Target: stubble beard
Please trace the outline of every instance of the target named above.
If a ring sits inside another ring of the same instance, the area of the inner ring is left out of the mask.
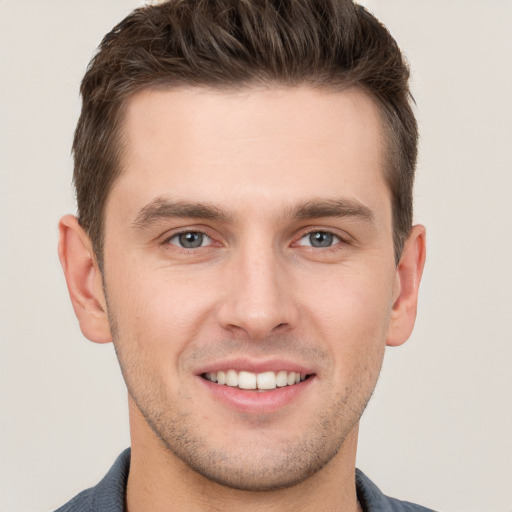
[[[109,316],[115,349],[130,397],[165,450],[182,461],[196,473],[217,484],[242,491],[263,492],[292,487],[306,480],[326,466],[337,455],[351,431],[355,428],[372,394],[380,371],[381,357],[356,372],[358,378],[351,381],[348,387],[330,398],[330,403],[324,403],[315,418],[306,418],[304,422],[305,427],[300,435],[290,439],[275,440],[269,432],[270,443],[264,443],[264,436],[244,435],[243,442],[231,443],[227,446],[215,447],[209,440],[208,429],[223,428],[215,425],[203,425],[199,419],[193,415],[192,398],[179,393],[175,401],[169,397],[164,383],[145,361],[144,355],[133,349],[138,345],[124,335],[120,344],[121,335],[116,322],[109,310]],[[266,428],[264,417],[260,422],[254,421],[255,434]]]
[[[340,395],[330,410],[326,411],[299,437],[287,443],[273,444],[271,449],[261,441],[255,442],[253,437],[247,435],[247,443],[217,448],[211,445],[208,440],[208,435],[189,414],[183,411],[175,413],[176,407],[168,398],[151,393],[147,393],[148,389],[138,389],[136,393],[130,384],[129,394],[149,426],[164,448],[200,475],[215,483],[234,489],[255,492],[265,492],[292,487],[306,480],[326,466],[338,454],[348,435],[355,427],[370,397],[366,398],[360,410],[349,410],[346,397]],[[168,403],[163,412],[161,405],[156,404]],[[150,385],[149,389],[155,389],[155,385]]]

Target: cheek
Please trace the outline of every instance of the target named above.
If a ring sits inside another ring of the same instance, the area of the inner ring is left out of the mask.
[[[315,280],[315,286],[306,286],[301,289],[303,312],[302,318],[311,324],[313,330],[312,335],[327,342],[328,349],[332,351],[333,359],[338,361],[338,365],[346,367],[361,359],[367,359],[374,352],[379,358],[385,346],[392,305],[392,273],[378,273],[354,269],[345,269],[330,270],[328,278]]]
[[[173,353],[177,357],[185,349],[189,342],[197,337],[199,330],[209,323],[214,303],[213,288],[205,280],[207,276],[192,277],[190,273],[186,273],[167,268],[145,269],[141,266],[122,264],[120,263],[106,280],[110,314],[115,318],[120,341],[125,344],[137,345],[137,349],[148,353],[148,357],[157,361],[165,354]],[[138,271],[122,272],[122,268],[138,268]]]

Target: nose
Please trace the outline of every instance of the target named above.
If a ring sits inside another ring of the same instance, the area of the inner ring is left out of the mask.
[[[238,255],[234,256],[223,277],[225,294],[218,310],[218,321],[222,327],[236,334],[244,333],[248,338],[255,340],[261,340],[278,331],[289,330],[296,326],[299,315],[293,296],[292,278],[283,261],[272,249],[261,250],[261,245],[259,249],[241,251]]]

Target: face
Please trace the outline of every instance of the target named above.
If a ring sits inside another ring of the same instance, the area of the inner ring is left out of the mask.
[[[105,285],[111,331],[131,400],[132,413],[146,419],[138,435],[157,438],[167,453],[213,481],[240,489],[265,490],[293,485],[334,462],[357,430],[357,422],[374,388],[392,325],[390,320],[398,286],[393,249],[390,193],[385,184],[382,127],[377,110],[369,98],[355,89],[335,94],[304,88],[220,92],[207,89],[146,90],[132,97],[127,107],[122,174],[109,195],[105,215]]]

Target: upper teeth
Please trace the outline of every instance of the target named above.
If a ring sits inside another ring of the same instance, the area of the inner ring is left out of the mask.
[[[220,384],[243,389],[255,389],[268,390],[295,384],[306,379],[306,373],[280,371],[276,372],[270,371],[259,373],[254,373],[246,371],[242,371],[238,372],[232,369],[225,371],[209,372],[204,374],[205,378],[211,381]]]

